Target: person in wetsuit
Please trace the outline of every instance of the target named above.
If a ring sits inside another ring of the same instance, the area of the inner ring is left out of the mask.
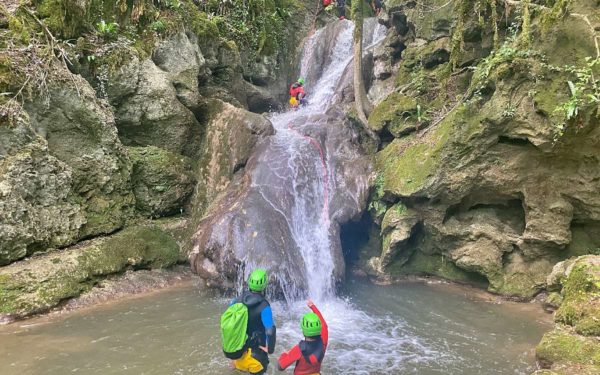
[[[339,19],[340,20],[344,20],[346,19],[345,14],[346,16],[345,9],[345,0],[337,0],[338,15]]]
[[[288,351],[283,353],[278,360],[278,370],[283,371],[290,366],[295,363],[294,375],[320,375],[321,364],[324,358],[328,343],[328,327],[322,315],[313,302],[309,300],[306,305],[313,311],[304,315],[302,319],[301,326],[305,339]]]
[[[298,107],[299,105],[303,105],[307,104],[305,97],[306,95],[304,89],[304,85],[305,81],[304,78],[299,78],[296,82],[292,84],[289,91],[290,97],[290,105],[294,108]]]
[[[266,271],[262,269],[256,269],[251,274],[248,280],[248,289],[240,296],[232,301],[231,304],[238,303],[242,303],[248,307],[247,341],[245,347],[245,352],[241,358],[233,361],[233,365],[236,369],[253,374],[265,374],[269,363],[268,354],[273,354],[276,342],[276,327],[273,318],[271,308],[269,302],[265,299],[264,295],[268,282],[268,277]]]

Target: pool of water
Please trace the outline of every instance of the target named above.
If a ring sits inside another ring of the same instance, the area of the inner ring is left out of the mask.
[[[529,374],[534,368],[533,348],[550,325],[540,310],[532,306],[508,303],[496,304],[471,298],[461,288],[413,283],[390,286],[376,286],[357,279],[348,281],[340,292],[340,296],[318,304],[330,326],[331,342],[323,367],[323,374]],[[213,295],[189,285],[59,316],[41,318],[0,327],[0,374],[189,374],[235,374],[221,353],[218,328],[219,315],[225,307],[229,298]],[[275,363],[277,354],[288,349],[300,339],[299,318],[307,310],[303,303],[288,305],[282,302],[274,302],[273,307],[278,328],[278,347],[270,362]],[[270,366],[268,374],[277,374],[275,366]]]

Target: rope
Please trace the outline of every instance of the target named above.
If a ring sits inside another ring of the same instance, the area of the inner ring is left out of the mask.
[[[322,167],[323,171],[324,191],[324,195],[323,216],[325,220],[329,221],[329,185],[328,170],[325,158],[325,154],[323,149],[321,145],[317,140],[312,137],[303,134],[293,128],[291,123],[289,123],[287,128],[300,137],[306,140],[311,144],[316,147],[319,153]]]

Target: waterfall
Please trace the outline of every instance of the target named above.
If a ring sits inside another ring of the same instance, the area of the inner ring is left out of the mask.
[[[331,105],[331,99],[340,85],[340,81],[352,62],[354,24],[349,21],[343,21],[324,29],[318,30],[307,42],[303,51],[300,66],[300,77],[306,77],[305,88],[309,104],[297,110],[272,115],[271,120],[277,132],[273,144],[284,149],[289,158],[285,167],[291,171],[287,182],[292,188],[293,201],[291,215],[287,217],[293,238],[302,256],[308,296],[319,301],[334,294],[334,261],[330,245],[330,236],[331,214],[328,209],[332,186],[329,182],[336,173],[334,166],[328,162],[327,148],[322,145],[319,140],[305,132],[305,128],[315,124],[311,122],[319,115],[324,115]],[[383,38],[385,28],[378,24],[373,20],[368,21],[365,44],[367,48]],[[287,290],[286,295],[297,296],[305,293]],[[320,47],[328,44],[332,45],[324,51],[315,51]],[[331,38],[331,33],[335,33],[335,38]]]

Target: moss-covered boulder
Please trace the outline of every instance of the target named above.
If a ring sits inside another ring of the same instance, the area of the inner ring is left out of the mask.
[[[555,321],[572,327],[579,334],[586,336],[600,336],[600,256],[585,256],[573,260],[565,271],[561,278],[560,282],[563,287],[561,292],[562,300],[561,304],[555,315]]]
[[[553,292],[554,298],[560,300],[559,307],[554,316],[556,326],[554,330],[546,334],[536,349],[536,353],[539,363],[545,368],[551,369],[559,374],[596,374],[600,369],[600,343],[598,339],[600,335],[600,256],[589,255],[567,260],[556,265],[550,277],[554,280],[553,289],[562,288],[559,293]]]
[[[418,119],[418,111],[417,102],[414,98],[395,93],[389,96],[379,105],[378,105],[370,115],[368,120],[370,128],[374,131],[381,132],[385,129],[397,138],[415,131],[419,124]]]
[[[546,334],[536,349],[536,355],[539,362],[545,367],[549,367],[555,363],[569,363],[587,365],[600,366],[600,346],[596,339],[575,335],[565,329],[558,328]]]
[[[191,159],[153,146],[146,147],[129,147],[128,150],[133,163],[132,178],[133,191],[136,198],[136,208],[143,216],[154,217],[166,216],[179,213],[193,192],[195,181],[193,173],[193,165]]]
[[[62,301],[76,296],[88,290],[104,276],[121,272],[129,268],[137,269],[169,267],[177,262],[179,255],[179,246],[172,237],[156,226],[130,228],[112,236],[87,242],[65,250],[46,253],[0,269],[0,320],[23,317],[45,311],[57,305]]]

